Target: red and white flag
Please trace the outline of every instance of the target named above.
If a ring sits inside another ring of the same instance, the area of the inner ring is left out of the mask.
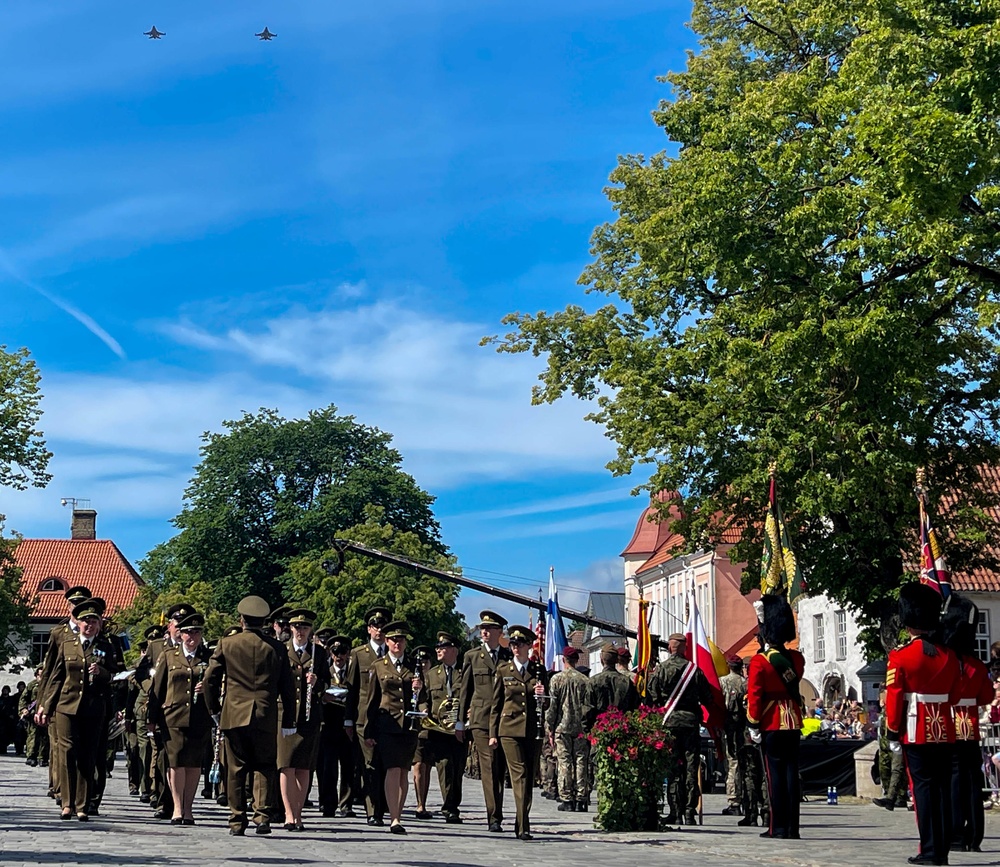
[[[695,600],[693,591],[689,597],[689,619],[686,627],[687,657],[700,669],[708,684],[712,695],[712,707],[703,707],[703,721],[707,728],[721,728],[725,720],[725,706],[718,672],[713,654],[713,645],[708,637]]]

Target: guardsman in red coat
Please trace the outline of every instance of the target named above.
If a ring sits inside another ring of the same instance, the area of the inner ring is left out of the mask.
[[[951,770],[955,739],[955,723],[952,708],[960,691],[960,666],[957,658],[936,633],[940,624],[941,596],[929,586],[914,582],[903,587],[900,592],[899,609],[902,623],[913,640],[889,654],[886,682],[886,724],[890,749],[903,751],[909,777],[920,841],[919,854],[907,859],[912,864],[947,865],[951,834]]]
[[[984,836],[984,816],[983,793],[985,786],[982,764],[979,723],[980,706],[991,704],[994,693],[987,666],[975,656],[976,625],[978,610],[973,602],[953,593],[941,622],[945,642],[958,658],[961,674],[958,699],[954,711],[956,744],[952,762],[951,801],[952,816],[951,835],[951,848],[979,852]]]
[[[747,684],[747,717],[750,736],[754,743],[760,746],[766,773],[770,815],[769,827],[759,836],[783,839],[799,839],[800,790],[799,785],[799,749],[802,721],[802,706],[800,684],[804,669],[804,658],[798,651],[788,649],[784,646],[795,637],[794,619],[789,604],[783,597],[768,595],[761,598],[760,636],[764,648],[750,660]]]

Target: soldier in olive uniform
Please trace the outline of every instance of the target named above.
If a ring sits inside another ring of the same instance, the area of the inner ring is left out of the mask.
[[[204,680],[204,694],[210,713],[218,716],[217,722],[226,737],[228,771],[227,790],[230,813],[230,835],[243,836],[248,823],[246,812],[249,774],[259,772],[267,782],[260,788],[266,798],[277,775],[278,698],[282,707],[281,732],[285,737],[295,733],[295,699],[287,647],[264,633],[264,623],[269,611],[267,602],[256,595],[242,599],[237,608],[243,629],[240,633],[221,639],[208,665]],[[274,806],[266,801],[255,803],[256,834],[271,833],[270,818]],[[225,698],[221,691],[225,678]]]
[[[460,674],[457,665],[458,649],[456,637],[446,632],[439,632],[437,637],[436,652],[439,664],[428,672],[425,679],[428,696],[429,716],[446,731],[434,729],[427,732],[430,757],[438,772],[439,784],[443,799],[442,812],[447,824],[461,824],[460,810],[462,799],[462,789],[467,749],[463,731],[456,731],[454,727],[457,718],[460,683]]]
[[[317,767],[322,719],[322,696],[330,681],[330,673],[325,649],[311,638],[316,612],[297,607],[287,613],[293,637],[287,642],[287,653],[292,676],[296,704],[294,709],[296,734],[278,741],[278,762],[282,800],[285,808],[285,830],[303,831],[302,811],[310,784],[310,777]]]
[[[703,704],[711,704],[712,700],[707,681],[701,671],[695,665],[692,677],[677,699],[675,707],[667,723],[667,728],[674,738],[673,750],[677,763],[677,771],[670,784],[668,797],[670,811],[666,822],[678,822],[682,819],[689,825],[696,824],[700,794],[698,778],[700,762],[700,728]],[[657,666],[649,680],[647,694],[649,705],[656,707],[664,706],[692,663],[685,658],[686,636],[676,632],[668,637],[669,656]]]
[[[376,750],[385,770],[385,800],[390,819],[390,833],[406,834],[401,818],[408,787],[408,773],[416,750],[417,734],[413,719],[408,717],[425,699],[422,680],[417,677],[413,663],[405,654],[409,630],[406,621],[396,620],[384,627],[389,652],[373,664],[369,674],[369,687],[365,712],[360,718],[363,722],[360,734],[368,747]]]
[[[26,764],[32,767],[38,766],[41,760],[47,765],[48,755],[48,739],[46,733],[37,726],[34,721],[34,714],[38,696],[38,691],[43,667],[39,666],[34,671],[35,679],[30,682],[21,693],[19,700],[18,709],[21,719],[25,721],[27,728],[27,736],[25,748]]]
[[[504,783],[507,770],[505,752],[490,746],[489,719],[494,696],[494,689],[498,664],[512,659],[510,651],[500,646],[500,636],[508,621],[494,612],[486,610],[480,613],[479,627],[483,645],[466,653],[462,675],[458,721],[456,731],[471,730],[474,748],[477,753],[490,833],[502,831]]]
[[[320,805],[324,817],[331,818],[339,814],[343,817],[355,817],[352,808],[355,768],[354,726],[345,724],[349,693],[332,695],[325,691],[323,695],[323,723],[321,731],[320,750],[317,778]],[[332,629],[317,631],[317,637],[324,641],[328,652],[331,687],[348,688],[348,681],[351,644],[349,637],[334,634]]]
[[[430,732],[422,727],[418,729],[417,745],[413,760],[412,769],[416,806],[414,817],[421,820],[431,819],[433,815],[426,807],[426,803],[430,781],[430,772],[433,765],[433,759],[430,747]],[[413,649],[412,654],[416,667],[417,676],[422,680],[431,667],[432,657],[430,647],[421,645]]]
[[[497,667],[489,718],[489,747],[495,751],[502,747],[510,773],[515,803],[515,835],[522,840],[532,840],[529,815],[532,801],[535,767],[539,744],[539,696],[544,695],[546,687],[546,673],[540,665],[529,661],[530,647],[535,635],[525,626],[512,626],[508,632],[514,659],[500,662]]]
[[[383,607],[374,607],[366,613],[365,618],[369,639],[367,643],[353,649],[351,653],[348,678],[351,690],[345,726],[359,728],[363,722],[359,715],[367,707],[369,675],[372,665],[388,653],[383,630],[391,618],[391,612]],[[384,784],[385,774],[378,753],[360,737],[355,737],[360,752],[356,759],[360,775],[360,789],[364,797],[368,826],[384,826]]]
[[[549,683],[550,700],[546,717],[549,739],[556,752],[560,804],[559,811],[587,811],[589,800],[589,768],[590,742],[587,736],[592,722],[595,702],[591,680],[576,668],[580,655],[579,651],[571,646],[563,648],[564,669],[553,676]]]
[[[104,600],[95,597],[78,604],[73,611],[73,617],[80,625],[79,640],[62,640],[56,647],[56,654],[40,705],[39,725],[56,725],[60,746],[58,775],[62,804],[62,818],[71,819],[74,813],[80,821],[88,821],[97,776],[96,763],[104,759],[103,751],[106,747],[110,688],[117,658],[113,646],[100,636],[101,620],[105,610]]]
[[[743,811],[744,794],[743,792],[746,775],[746,696],[747,686],[743,671],[744,667],[742,659],[734,654],[727,658],[729,673],[722,677],[720,681],[726,713],[724,724],[724,741],[728,767],[727,774],[726,791],[730,804],[722,811],[723,815],[740,815]]]
[[[603,670],[591,678],[591,683],[594,690],[595,708],[595,717],[605,712],[611,707],[616,707],[624,713],[634,710],[638,707],[639,701],[638,693],[630,678],[618,669],[619,654],[616,646],[610,643],[603,646],[601,652],[601,661]]]

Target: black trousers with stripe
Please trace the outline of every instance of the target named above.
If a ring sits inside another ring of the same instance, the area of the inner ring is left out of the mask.
[[[953,744],[904,744],[903,748],[909,777],[920,842],[919,854],[940,863],[946,861],[949,853],[952,825],[950,806]]]
[[[764,762],[770,808],[769,830],[772,837],[799,838],[800,805],[799,762],[800,731],[796,730],[762,731],[761,751]]]

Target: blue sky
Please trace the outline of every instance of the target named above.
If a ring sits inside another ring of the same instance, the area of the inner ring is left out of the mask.
[[[602,189],[619,153],[655,153],[668,145],[649,113],[670,90],[655,77],[682,66],[696,39],[686,26],[689,2],[532,2],[236,0],[3,0],[0,168],[0,296],[6,301],[0,343],[29,347],[43,372],[44,428],[53,453],[53,482],[45,491],[0,492],[8,527],[29,536],[64,537],[70,521],[60,497],[89,498],[99,513],[98,535],[114,538],[133,562],[169,535],[204,432],[244,411],[273,406],[290,418],[328,404],[391,433],[417,483],[435,495],[444,538],[469,575],[534,595],[554,566],[564,604],[583,607],[583,589],[621,589],[620,558],[645,502],[628,496],[637,479],[613,479],[604,467],[614,448],[575,400],[532,408],[529,391],[544,363],[539,358],[500,356],[477,341],[501,330],[502,315],[589,303],[575,280],[589,259],[589,235],[612,214]],[[472,618],[484,599],[464,592],[460,608]],[[167,36],[152,42],[141,35],[153,24]],[[253,38],[265,25],[278,36],[269,43]],[[526,619],[524,609],[499,605],[511,618]]]

